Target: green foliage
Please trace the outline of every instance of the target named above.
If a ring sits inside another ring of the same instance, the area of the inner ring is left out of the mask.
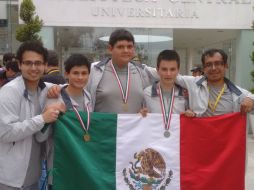
[[[35,11],[35,7],[32,1],[33,0],[23,0],[20,7],[20,18],[24,21],[24,25],[22,25],[17,28],[16,35],[16,39],[21,42],[27,41],[30,40],[36,40],[41,41],[41,37],[37,34],[40,32],[43,25],[43,21],[36,15]]]

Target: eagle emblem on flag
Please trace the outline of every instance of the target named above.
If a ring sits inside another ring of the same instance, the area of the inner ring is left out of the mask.
[[[171,170],[168,171],[167,168],[166,163],[163,158],[161,154],[157,151],[151,148],[146,149],[134,154],[134,161],[130,162],[128,167],[123,169],[123,172],[124,180],[129,187],[130,190],[160,190],[165,189],[165,188],[170,182],[173,176],[173,171]]]

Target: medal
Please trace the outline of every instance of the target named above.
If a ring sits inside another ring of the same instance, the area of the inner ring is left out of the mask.
[[[128,110],[128,104],[127,103],[123,103],[123,105],[122,106],[124,111],[127,112]]]
[[[165,105],[162,92],[160,85],[159,83],[158,86],[157,91],[158,93],[160,98],[160,102],[163,118],[165,130],[164,132],[164,136],[165,138],[169,138],[170,136],[170,131],[169,131],[171,119],[173,108],[174,100],[174,96],[175,90],[174,92],[174,88],[173,86],[172,91],[169,105],[166,105]],[[165,108],[167,107],[165,106],[168,106],[168,113],[167,110]]]
[[[124,112],[127,112],[128,110],[128,104],[127,104],[129,92],[130,82],[130,72],[129,63],[127,67],[128,67],[127,74],[126,86],[126,90],[124,93],[124,89],[123,87],[116,71],[112,62],[113,61],[110,61],[110,65],[111,67],[118,84],[118,86],[120,90],[122,97],[123,103],[122,108]]]
[[[170,138],[170,134],[169,130],[166,130],[164,133],[164,137],[168,138],[169,136]]]
[[[89,140],[90,142],[90,136],[87,132],[84,136],[84,141],[88,142]]]
[[[89,142],[91,139],[90,134],[89,136],[88,132],[90,125],[90,114],[89,109],[87,104],[86,108],[87,112],[87,125],[86,127],[78,111],[74,105],[73,108],[73,109],[78,119],[80,124],[85,131],[85,136],[84,134],[83,138],[85,142]]]

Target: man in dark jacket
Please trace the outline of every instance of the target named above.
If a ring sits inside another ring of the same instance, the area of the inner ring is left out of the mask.
[[[48,66],[46,74],[42,77],[42,80],[45,82],[50,82],[56,84],[64,84],[67,82],[61,74],[59,69],[59,65],[58,56],[56,52],[51,50],[49,50],[48,53]]]

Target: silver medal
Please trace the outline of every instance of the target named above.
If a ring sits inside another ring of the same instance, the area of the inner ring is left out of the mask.
[[[164,137],[168,138],[169,136],[170,138],[170,133],[167,129],[164,133]]]

